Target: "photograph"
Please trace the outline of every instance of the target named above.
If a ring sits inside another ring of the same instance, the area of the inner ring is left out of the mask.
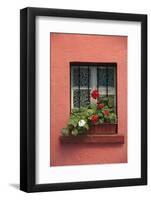
[[[128,40],[127,36],[81,34],[57,33],[50,33],[50,63],[51,67],[50,72],[50,115],[54,117],[50,117],[50,140],[51,144],[50,155],[50,166],[76,165],[120,163],[127,163],[127,138],[128,134],[127,129],[127,40]]]

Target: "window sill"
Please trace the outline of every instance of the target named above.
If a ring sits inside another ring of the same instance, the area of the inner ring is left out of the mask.
[[[71,143],[76,144],[80,143],[81,145],[81,143],[92,144],[98,144],[96,143],[101,144],[124,144],[124,135],[118,134],[112,134],[108,135],[89,135],[73,136],[60,136],[60,139],[61,143]]]

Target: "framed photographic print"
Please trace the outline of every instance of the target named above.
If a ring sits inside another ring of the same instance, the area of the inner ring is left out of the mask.
[[[20,15],[20,134],[20,189],[27,192],[33,192],[78,189],[128,186],[137,185],[147,185],[147,16],[142,14],[133,14],[70,10],[39,8],[26,8],[21,10]]]

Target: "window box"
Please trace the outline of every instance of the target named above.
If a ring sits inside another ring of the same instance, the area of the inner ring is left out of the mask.
[[[120,144],[124,144],[124,135],[118,134],[102,135],[98,135],[91,134],[87,135],[71,136],[60,136],[60,141],[63,145],[64,143],[67,144],[84,144],[82,143],[87,144],[112,144],[116,145]]]
[[[104,124],[95,125],[90,128],[87,132],[87,134],[101,135],[112,134],[117,134],[117,124],[115,123],[102,123]]]

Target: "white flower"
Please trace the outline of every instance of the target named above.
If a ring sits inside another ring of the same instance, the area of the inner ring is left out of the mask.
[[[84,120],[80,120],[78,123],[79,126],[82,127],[86,124],[86,121]]]

